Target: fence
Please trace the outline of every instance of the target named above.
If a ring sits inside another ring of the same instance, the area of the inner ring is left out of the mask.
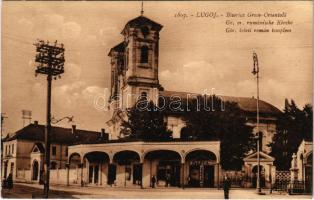
[[[290,177],[290,171],[276,171],[275,180],[274,187],[273,185],[273,190],[278,191],[288,191],[291,178]]]

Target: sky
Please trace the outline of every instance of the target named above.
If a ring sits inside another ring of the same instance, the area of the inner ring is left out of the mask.
[[[260,98],[282,109],[284,105],[284,98],[293,99],[301,109],[306,103],[312,103],[312,5],[310,1],[292,2],[251,2],[215,2],[211,1],[205,2],[156,2],[144,2],[144,16],[149,18],[163,25],[160,35],[159,64],[159,81],[166,90],[194,92],[201,93],[214,87],[214,92],[219,95],[251,97],[256,95],[256,81],[251,73],[253,64],[252,54],[253,50],[258,54],[260,71]],[[52,115],[57,119],[67,116],[74,116],[74,122],[70,124],[66,120],[56,125],[68,127],[75,123],[79,129],[98,130],[107,127],[105,123],[110,117],[109,112],[99,109],[94,105],[95,100],[105,96],[105,88],[110,88],[110,60],[108,56],[109,49],[124,40],[120,32],[128,21],[140,15],[141,2],[85,2],[50,2],[2,2],[2,20],[1,35],[2,39],[1,80],[1,112],[7,116],[3,125],[4,133],[13,132],[23,127],[22,110],[32,110],[32,121],[38,120],[40,124],[45,124],[46,108],[46,78],[41,75],[35,77],[35,48],[33,44],[39,39],[62,42],[65,47],[65,71],[61,79],[53,80],[52,101]],[[293,21],[291,33],[225,33],[227,17],[213,18],[192,18],[184,19],[175,17],[175,14],[182,13],[194,14],[201,11],[208,12],[212,11],[224,15],[228,12],[241,13],[287,12],[287,18]]]

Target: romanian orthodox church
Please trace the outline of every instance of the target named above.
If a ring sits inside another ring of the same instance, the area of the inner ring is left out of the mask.
[[[90,185],[120,187],[138,187],[145,188],[152,187],[153,182],[158,187],[220,187],[222,180],[223,174],[228,173],[221,168],[220,159],[220,140],[204,141],[193,141],[181,140],[182,132],[185,126],[185,122],[182,116],[176,113],[169,112],[164,120],[167,125],[168,129],[172,131],[172,140],[166,141],[136,141],[120,140],[124,136],[120,134],[122,120],[126,120],[126,110],[134,105],[137,101],[139,96],[144,96],[151,100],[157,105],[160,97],[169,98],[175,96],[185,100],[190,94],[186,92],[170,91],[163,87],[159,81],[159,52],[159,44],[160,36],[163,26],[142,14],[126,23],[121,32],[123,37],[120,43],[110,49],[108,56],[111,58],[110,67],[106,68],[106,73],[111,72],[111,95],[109,100],[111,119],[107,122],[109,137],[104,137],[105,133],[104,129],[98,138],[88,139],[83,136],[78,144],[77,139],[81,134],[75,127],[71,130],[63,130],[68,133],[70,139],[68,144],[56,146],[52,151],[56,155],[66,149],[64,153],[60,154],[60,169],[51,171],[51,181],[71,185]],[[262,187],[269,187],[274,182],[275,168],[273,164],[274,159],[267,154],[271,151],[266,145],[271,142],[276,130],[275,124],[277,116],[281,111],[267,102],[259,100],[260,123],[259,130],[262,134],[262,148],[259,154],[253,152],[244,159],[243,170],[239,172],[248,177],[256,177],[257,159],[259,155],[263,183]],[[27,141],[27,145],[32,148],[33,161],[29,165],[30,171],[19,169],[23,166],[9,165],[13,170],[17,167],[16,177],[29,177],[33,182],[40,181],[39,172],[43,163],[37,162],[43,155],[44,150],[40,144],[34,144]],[[251,97],[239,97],[221,96],[224,101],[236,102],[246,114],[247,124],[253,127],[253,132],[256,133],[256,99]],[[255,180],[250,178],[247,187],[254,187]],[[19,138],[14,138],[7,141],[9,147]],[[35,124],[30,127],[36,129],[37,125]],[[230,172],[232,176],[236,172]]]

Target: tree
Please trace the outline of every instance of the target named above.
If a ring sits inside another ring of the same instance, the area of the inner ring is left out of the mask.
[[[312,135],[313,123],[313,112],[312,107],[309,103],[305,105],[301,111],[297,106],[293,99],[289,102],[286,98],[285,102],[285,106],[283,114],[278,118],[276,125],[276,133],[273,138],[273,142],[269,145],[271,148],[271,154],[275,159],[274,163],[278,170],[289,170],[291,164],[292,154],[297,152],[299,146],[302,140],[313,141]]]
[[[154,140],[168,140],[172,138],[172,133],[168,130],[165,122],[164,121],[164,112],[158,110],[152,101],[148,102],[148,101],[142,99],[137,102],[132,108],[127,111],[127,121],[122,122],[122,127],[121,132],[126,138],[131,139]]]
[[[197,100],[192,100],[189,104],[190,112],[186,112],[185,118],[187,126],[185,132],[191,134],[185,138],[187,139],[202,140],[220,140],[221,164],[223,169],[237,170],[241,169],[243,163],[243,159],[248,151],[253,148],[254,144],[251,138],[253,137],[252,131],[252,127],[247,125],[244,111],[240,109],[237,103],[231,102],[224,102],[219,98],[215,96],[209,96],[209,98],[199,96]],[[210,107],[210,110],[207,108]]]

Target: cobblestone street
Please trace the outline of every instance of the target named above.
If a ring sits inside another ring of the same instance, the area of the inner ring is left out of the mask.
[[[139,199],[146,199],[150,198],[159,199],[223,199],[223,190],[211,189],[203,189],[189,188],[185,189],[175,188],[168,188],[166,189],[162,188],[150,189],[128,188],[114,188],[86,187],[82,188],[77,186],[72,186],[68,187],[64,186],[50,186],[50,198],[113,198],[126,199],[124,198]],[[251,199],[311,199],[311,195],[289,195],[284,193],[282,194],[275,192],[269,195],[269,190],[263,192],[267,194],[261,196],[256,194],[254,189],[232,189],[230,192],[230,198],[239,199],[244,199],[242,198]],[[2,198],[32,198],[32,194],[37,198],[41,196],[42,192],[42,185],[22,184],[15,184],[13,191],[2,190]]]

